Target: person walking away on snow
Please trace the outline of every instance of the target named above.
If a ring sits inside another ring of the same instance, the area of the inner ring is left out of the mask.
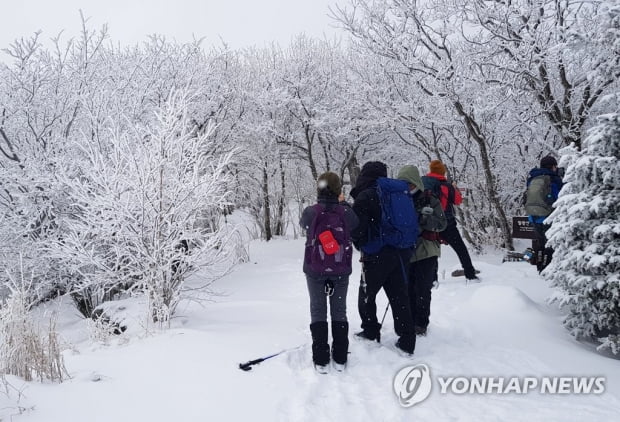
[[[447,220],[440,202],[430,190],[425,189],[417,167],[410,165],[402,167],[398,174],[398,179],[406,181],[409,185],[410,192],[418,216],[420,235],[416,244],[416,249],[409,266],[409,281],[408,288],[411,311],[416,335],[426,335],[430,317],[431,291],[433,284],[437,279],[438,265],[438,258],[440,254],[440,240],[439,233],[445,230],[447,226]]]
[[[387,177],[387,169],[384,163],[377,161],[365,163],[350,194],[354,199],[353,209],[359,219],[359,225],[352,233],[353,242],[356,248],[362,250],[362,276],[358,297],[358,308],[362,323],[362,331],[355,334],[360,338],[380,342],[381,325],[377,318],[376,296],[381,288],[384,290],[391,306],[396,334],[400,337],[395,345],[407,354],[413,354],[415,347],[415,336],[407,289],[407,265],[413,253],[413,248],[401,249],[385,245],[376,253],[364,253],[365,247],[375,244],[380,237],[382,212],[379,195],[377,189],[378,179]]]
[[[347,362],[348,346],[348,323],[346,313],[346,300],[349,277],[352,271],[352,252],[351,231],[358,226],[358,218],[342,195],[342,185],[339,176],[332,172],[326,172],[319,176],[317,183],[317,203],[304,209],[299,223],[306,232],[306,242],[303,269],[306,277],[310,300],[312,348],[313,362],[317,371],[321,373],[327,373],[330,360],[330,350],[328,341],[327,303],[328,299],[331,317],[332,339],[333,339],[331,353],[335,370],[343,371]]]
[[[529,173],[526,184],[527,188],[525,198],[525,208],[528,215],[528,219],[535,229],[538,239],[538,246],[534,252],[535,262],[540,273],[550,262],[553,252],[552,248],[546,248],[546,233],[550,226],[543,221],[550,215],[553,210],[553,204],[557,199],[563,184],[562,178],[558,168],[556,159],[551,156],[546,156],[541,159],[540,168],[533,168]]]
[[[448,243],[456,253],[463,268],[465,277],[469,281],[480,281],[473,266],[470,255],[457,227],[455,216],[454,206],[462,204],[462,197],[460,192],[456,187],[454,183],[448,183],[446,176],[446,166],[439,160],[432,160],[429,167],[430,172],[422,178],[425,187],[430,190],[439,198],[447,220],[447,227],[441,234],[441,239]]]

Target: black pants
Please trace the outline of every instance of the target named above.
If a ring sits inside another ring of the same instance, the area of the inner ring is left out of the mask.
[[[538,239],[540,248],[544,249],[546,245],[547,240],[546,235],[547,230],[550,228],[550,225],[541,223],[532,223]]]
[[[407,281],[408,264],[412,254],[412,250],[401,250],[388,247],[384,247],[379,254],[363,258],[362,279],[359,291],[358,302],[358,308],[362,323],[362,329],[374,337],[379,333],[381,326],[378,321],[377,317],[376,296],[381,288],[383,288],[391,306],[396,334],[401,337],[406,336],[415,338],[408,294]]]
[[[438,257],[435,256],[411,263],[409,273],[409,292],[410,304],[414,325],[419,327],[426,328],[429,323],[431,299],[431,290],[437,274]]]
[[[537,269],[539,273],[549,264],[552,258],[553,253],[553,249],[546,246],[547,241],[546,234],[547,231],[550,227],[550,225],[541,223],[532,223],[538,238],[538,248],[534,252],[536,255],[536,263]]]
[[[447,228],[441,233],[441,237],[451,246],[456,253],[464,270],[465,276],[468,279],[472,279],[476,277],[475,270],[466,246],[457,228],[456,221],[448,224]]]

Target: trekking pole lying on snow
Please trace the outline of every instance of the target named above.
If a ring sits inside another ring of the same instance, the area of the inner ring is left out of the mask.
[[[252,368],[252,366],[260,363],[264,361],[269,359],[294,350],[301,348],[303,346],[299,346],[297,347],[283,350],[277,353],[264,357],[253,360],[247,361],[249,362],[241,363],[239,365],[239,369],[243,370],[244,371],[250,371]]]
[[[284,351],[281,351],[281,352],[261,358],[249,361],[245,363],[240,363],[239,366],[240,369],[246,371],[250,371],[252,368],[252,366],[260,363],[266,360],[284,353]]]

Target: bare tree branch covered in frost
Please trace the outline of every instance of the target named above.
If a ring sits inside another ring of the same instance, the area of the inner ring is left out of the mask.
[[[565,145],[581,146],[582,134],[589,116],[605,93],[620,78],[620,45],[618,34],[620,27],[620,6],[609,1],[566,1],[544,0],[535,1],[521,0],[508,2],[490,0],[486,1],[456,1],[464,19],[464,35],[473,50],[478,53],[478,64],[483,77],[531,96],[535,100],[539,110],[557,132]]]

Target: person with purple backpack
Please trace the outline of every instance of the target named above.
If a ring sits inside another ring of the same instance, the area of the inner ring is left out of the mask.
[[[318,203],[304,209],[299,223],[306,232],[306,242],[303,269],[306,276],[310,300],[312,348],[313,365],[320,374],[329,372],[330,350],[328,342],[327,302],[328,298],[331,318],[332,340],[331,356],[334,368],[338,371],[343,371],[346,364],[349,344],[348,335],[349,328],[346,313],[346,300],[349,278],[352,271],[352,258],[353,248],[350,236],[351,230],[358,226],[358,218],[344,198],[340,179],[338,175],[332,172],[327,172],[320,175],[317,182]]]

